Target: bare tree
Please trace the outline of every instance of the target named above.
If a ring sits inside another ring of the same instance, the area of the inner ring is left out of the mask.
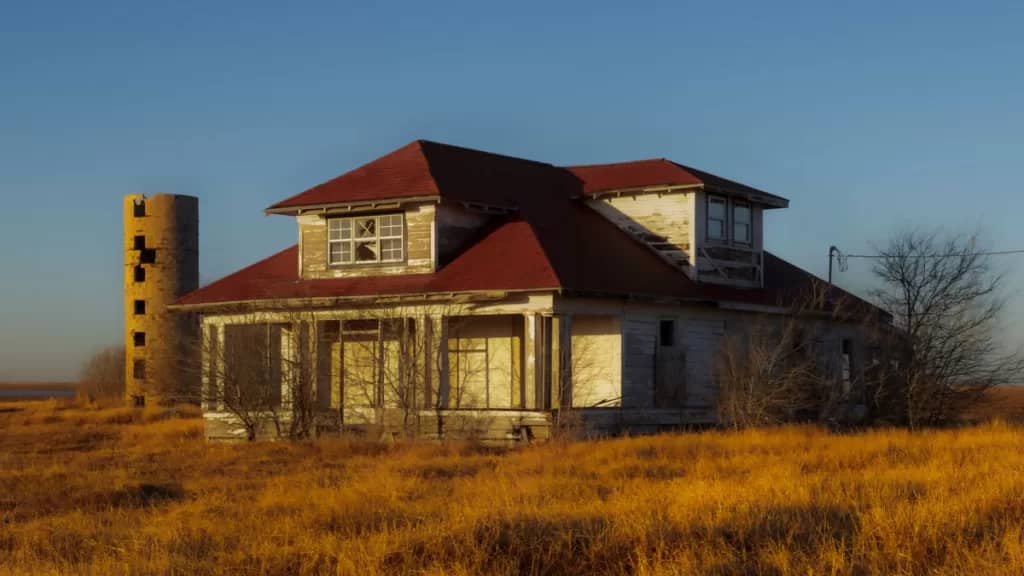
[[[204,390],[203,399],[208,408],[225,411],[233,415],[244,428],[248,440],[253,441],[271,424],[277,437],[284,434],[280,412],[283,397],[281,385],[282,368],[280,343],[283,325],[252,318],[243,323],[220,326],[222,337],[213,332],[207,332],[202,339],[204,370],[208,383]]]
[[[977,234],[966,236],[915,230],[896,234],[882,251],[873,271],[882,284],[873,294],[879,305],[892,314],[902,345],[894,362],[898,369],[898,377],[889,379],[889,389],[879,388],[878,393],[894,396],[891,385],[898,385],[905,404],[907,423],[913,427],[948,423],[978,401],[986,390],[994,386],[1018,382],[1024,365],[1020,351],[1005,352],[995,337],[1004,302],[1001,296],[1002,275],[993,268],[991,259],[980,246]]]
[[[819,386],[822,376],[813,338],[809,338],[801,320],[793,314],[783,318],[761,318],[746,329],[733,331],[723,340],[719,353],[716,373],[718,382],[716,407],[720,423],[737,427],[779,424],[803,413],[819,412],[821,401]]]
[[[79,395],[88,398],[89,400],[123,398],[125,393],[125,346],[111,346],[95,354],[83,365],[80,374],[78,389]]]
[[[771,425],[794,420],[812,420],[840,424],[862,417],[850,414],[850,406],[864,404],[864,379],[848,364],[850,356],[842,353],[841,325],[849,333],[865,336],[884,323],[870,306],[818,280],[813,280],[784,313],[759,315],[749,323],[731,329],[720,345],[716,368],[718,387],[716,407],[720,423],[735,427]]]

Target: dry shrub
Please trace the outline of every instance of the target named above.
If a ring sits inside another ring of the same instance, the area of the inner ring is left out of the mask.
[[[125,390],[125,346],[111,346],[93,355],[82,367],[78,387],[78,396],[91,400],[120,400],[124,398]]]

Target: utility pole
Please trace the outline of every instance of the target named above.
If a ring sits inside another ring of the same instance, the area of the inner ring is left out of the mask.
[[[833,261],[834,256],[840,254],[839,250],[836,246],[832,245],[829,249],[828,256],[828,283],[831,287],[832,283],[832,279]]]

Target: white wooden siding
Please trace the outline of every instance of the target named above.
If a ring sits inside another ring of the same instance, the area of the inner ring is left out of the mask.
[[[572,344],[572,373],[573,383],[572,402],[574,407],[616,407],[622,405],[622,346],[619,317],[614,316],[575,315],[573,319],[571,340]]]
[[[682,320],[683,344],[685,349],[686,359],[687,405],[695,407],[705,407],[714,405],[716,393],[716,384],[714,375],[717,358],[725,331],[725,319],[687,317]]]
[[[654,318],[631,317],[627,316],[622,320],[623,349],[622,406],[632,408],[648,408],[653,406],[654,364],[654,356],[657,337],[657,322]]]

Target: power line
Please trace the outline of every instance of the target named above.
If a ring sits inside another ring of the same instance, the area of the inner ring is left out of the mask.
[[[977,251],[956,253],[934,254],[906,255],[897,256],[882,254],[845,254],[835,246],[830,246],[828,256],[829,263],[828,268],[828,283],[832,283],[833,272],[832,267],[833,261],[837,262],[842,273],[848,269],[848,260],[852,258],[859,259],[881,259],[890,258],[913,259],[930,259],[959,258],[979,256],[993,256],[1016,255],[1024,254],[1024,249],[985,251]]]
[[[977,256],[989,256],[1012,255],[1024,254],[1024,249],[1016,249],[1014,250],[982,251],[957,253],[936,254],[912,255],[900,256],[900,258],[922,259],[937,258],[947,258]],[[889,258],[894,256],[882,254],[842,254],[842,258],[877,259]]]

